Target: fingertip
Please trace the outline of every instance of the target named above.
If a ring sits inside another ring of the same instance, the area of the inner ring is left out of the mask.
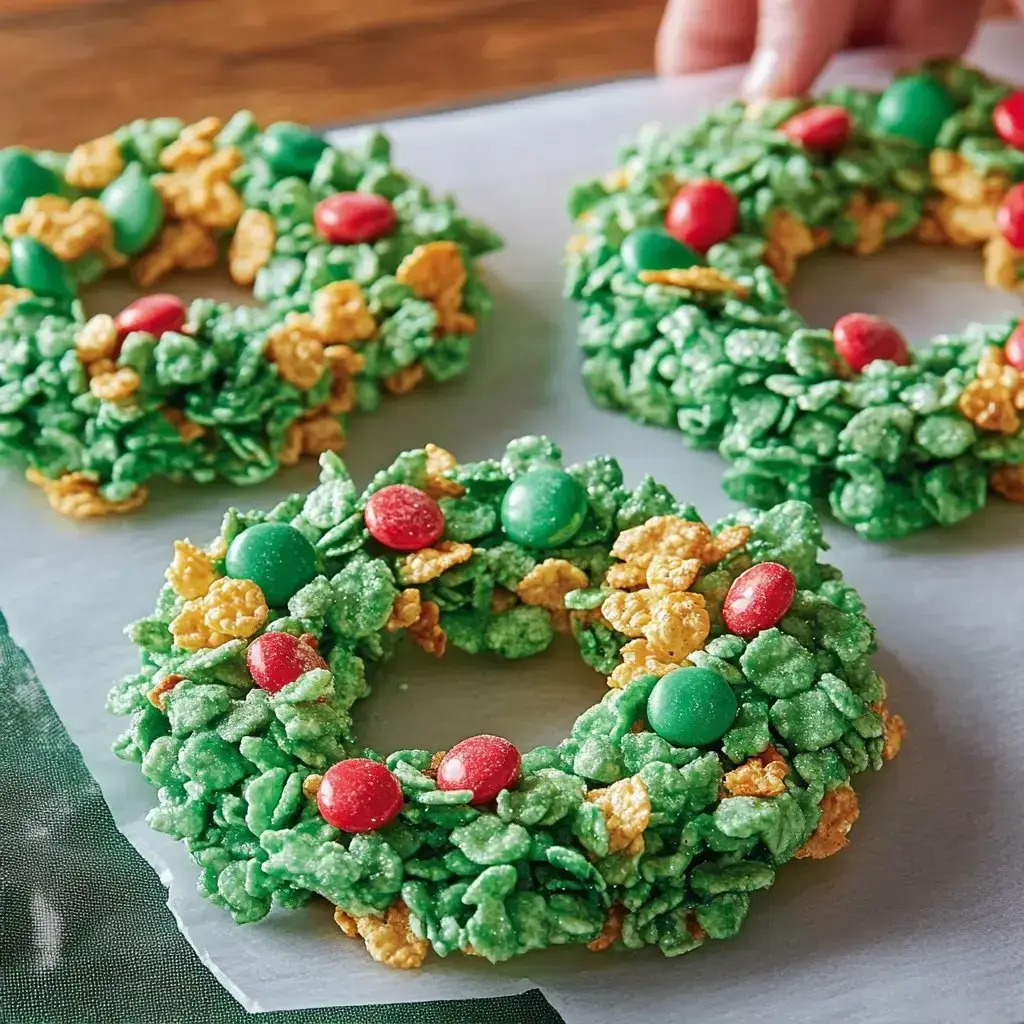
[[[677,76],[746,62],[750,57],[754,43],[757,0],[669,0],[656,37],[655,56],[656,72],[663,76]]]

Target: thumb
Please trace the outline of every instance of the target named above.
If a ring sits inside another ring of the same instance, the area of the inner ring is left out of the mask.
[[[764,99],[785,96],[799,96],[808,91],[831,57],[842,48],[847,39],[853,22],[854,0],[763,0],[760,6],[755,54],[744,88],[748,99]]]

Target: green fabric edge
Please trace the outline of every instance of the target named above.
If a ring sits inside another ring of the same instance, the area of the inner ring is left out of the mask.
[[[0,1019],[24,1024],[239,1024],[256,1020],[263,1024],[564,1024],[537,988],[519,995],[489,999],[331,1008],[250,1015],[221,987],[177,929],[158,876],[117,829],[98,786],[52,706],[25,652],[16,645],[0,610],[0,762],[4,783],[0,788],[0,908]]]

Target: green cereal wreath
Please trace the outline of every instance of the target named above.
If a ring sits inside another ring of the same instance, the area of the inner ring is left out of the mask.
[[[179,541],[154,613],[127,628],[141,652],[141,670],[112,687],[107,709],[133,719],[113,749],[159,788],[150,826],[185,842],[200,869],[199,892],[244,923],[321,896],[335,905],[338,925],[380,961],[403,969],[460,950],[495,962],[550,945],[585,942],[591,949],[657,947],[672,956],[738,933],[753,892],[771,886],[777,868],[794,857],[825,857],[841,849],[859,810],[851,778],[895,755],[904,735],[903,721],[885,708],[885,683],[868,663],[876,638],[857,593],[817,553],[826,546],[810,506],[793,500],[763,512],[743,511],[710,528],[650,477],[627,490],[617,461],[603,455],[563,470],[559,449],[544,436],[512,440],[502,459],[463,464],[435,445],[403,453],[360,494],[337,455],[323,454],[320,486],[262,513],[229,511],[217,540],[205,548]],[[399,750],[385,757],[361,747],[352,730],[351,708],[403,637],[437,657],[451,645],[474,654],[521,660],[545,650],[560,633],[572,636],[584,661],[608,681],[608,693],[578,718],[564,742],[523,753],[500,736],[472,736],[449,751]]]
[[[491,297],[477,275],[475,259],[501,244],[495,235],[392,165],[388,139],[374,132],[359,149],[339,149],[302,126],[281,121],[261,131],[250,112],[239,112],[224,125],[215,117],[188,125],[172,117],[136,122],[64,154],[9,148],[0,153],[0,456],[18,456],[57,510],[79,518],[133,510],[147,499],[146,482],[155,477],[248,484],[263,480],[301,456],[342,448],[345,412],[376,409],[383,391],[402,395],[426,379],[445,381],[465,371],[476,322],[490,311]],[[212,267],[224,256],[233,281],[251,287],[259,308],[201,299],[187,306],[174,295],[146,295],[114,317],[102,314],[87,319],[78,292],[109,269],[128,266],[134,283],[147,291],[169,272]]]
[[[983,247],[986,281],[993,287],[1024,290],[1024,182],[1024,126],[1024,94],[956,63],[941,63],[898,80],[880,95],[850,88],[836,88],[817,101],[781,100],[758,106],[730,103],[678,133],[646,130],[622,151],[619,170],[574,189],[569,207],[581,230],[569,245],[567,294],[583,306],[578,341],[585,354],[583,378],[595,402],[643,421],[677,428],[691,446],[716,447],[729,464],[723,487],[737,501],[763,509],[787,499],[828,500],[835,517],[871,540],[898,537],[935,524],[953,525],[984,507],[990,487],[1012,500],[1024,501],[1024,325],[971,326],[912,351],[895,327],[876,317],[853,313],[840,319],[832,331],[812,329],[789,305],[785,290],[799,258],[830,244],[865,255],[906,237],[932,244]]]

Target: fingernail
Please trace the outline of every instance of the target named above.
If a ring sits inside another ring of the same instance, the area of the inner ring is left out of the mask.
[[[781,54],[777,49],[771,48],[759,50],[755,55],[743,84],[743,94],[749,101],[764,98],[777,78],[781,62]]]

